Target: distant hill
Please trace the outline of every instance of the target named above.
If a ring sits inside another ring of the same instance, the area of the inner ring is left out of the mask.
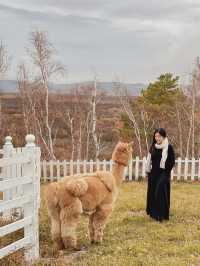
[[[91,81],[86,81],[84,82],[76,83],[64,84],[50,83],[49,87],[52,92],[61,93],[69,93],[73,88],[77,88],[77,86],[86,86],[91,85],[94,83]],[[18,85],[17,81],[13,80],[0,80],[0,93],[17,93],[18,91]],[[139,94],[141,90],[142,89],[146,87],[146,85],[142,83],[127,83],[126,86],[131,95],[135,96],[139,95]],[[111,82],[98,82],[98,87],[103,91],[104,91],[110,95],[114,94],[113,93],[112,86],[113,88],[113,83]]]
[[[0,80],[0,92],[7,93],[11,93],[16,92],[18,91],[17,87],[18,87],[17,81],[13,80]]]

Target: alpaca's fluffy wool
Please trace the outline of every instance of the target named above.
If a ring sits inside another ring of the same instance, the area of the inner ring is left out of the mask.
[[[98,171],[94,173],[86,174],[82,174],[66,177],[56,183],[49,184],[46,190],[46,203],[51,220],[51,231],[55,250],[59,250],[64,248],[76,248],[76,236],[75,232],[80,215],[84,212],[90,214],[89,219],[89,228],[90,238],[92,243],[102,241],[104,227],[108,217],[112,211],[118,194],[118,190],[123,178],[123,172],[129,161],[132,157],[132,144],[124,143],[119,143],[117,144],[111,158],[115,161],[112,172],[104,171]]]

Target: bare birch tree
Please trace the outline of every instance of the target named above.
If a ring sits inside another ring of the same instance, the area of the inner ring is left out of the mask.
[[[144,137],[145,139],[146,153],[148,153],[149,149],[149,145],[148,132],[153,130],[151,129],[153,129],[155,124],[154,120],[151,119],[151,122],[149,116],[147,111],[146,111],[144,106],[143,105],[140,112],[140,116],[143,124]]]
[[[139,153],[140,156],[142,156],[142,148],[141,135],[139,125],[137,121],[136,116],[133,111],[133,109],[130,102],[130,97],[129,97],[127,89],[121,82],[117,81],[118,82],[114,82],[113,86],[116,93],[122,106],[123,111],[125,112],[129,119],[133,128],[136,139],[138,143]]]
[[[92,135],[95,147],[95,159],[97,160],[99,156],[100,152],[100,138],[98,138],[96,129],[97,119],[96,114],[97,96],[97,75],[95,75],[94,78],[94,84],[92,92],[91,105],[92,124],[91,135],[92,133]]]
[[[49,41],[45,32],[36,31],[31,34],[31,43],[33,47],[32,51],[30,51],[30,55],[33,61],[33,63],[37,70],[37,75],[35,79],[35,84],[40,87],[44,98],[44,103],[41,111],[40,117],[37,116],[37,120],[39,129],[43,140],[48,148],[50,158],[55,159],[54,145],[56,136],[56,134],[53,135],[53,131],[52,131],[54,124],[54,120],[51,119],[49,113],[49,83],[53,77],[64,73],[64,67],[59,63],[54,60],[55,50],[52,45]]]
[[[0,79],[2,79],[5,77],[7,70],[8,72],[10,57],[9,59],[8,52],[4,43],[0,39]],[[3,121],[2,104],[1,99],[0,98],[0,133],[3,134],[3,126],[2,128]]]
[[[71,117],[69,112],[68,111],[68,116],[70,124],[71,139],[72,150],[71,153],[71,160],[74,160],[75,144],[74,137],[74,121],[73,117]]]
[[[198,123],[196,122],[198,121],[197,116],[197,99],[199,98],[200,94],[200,61],[198,56],[196,59],[195,66],[195,67],[192,74],[192,157],[195,157],[195,144],[198,139],[196,134],[197,126]]]
[[[180,156],[182,159],[183,155],[183,129],[181,119],[180,108],[177,102],[175,105],[176,111],[176,115],[178,130],[179,142],[179,146]]]
[[[35,133],[35,129],[34,131],[31,130],[30,125],[32,110],[35,108],[31,108],[32,106],[32,97],[30,97],[30,91],[29,87],[27,70],[24,63],[19,66],[18,77],[18,85],[21,101],[22,107],[22,111],[23,117],[26,133],[27,134],[32,131],[32,133],[36,134]],[[33,125],[33,121],[32,119],[32,123]]]
[[[0,41],[0,79],[2,79],[5,75],[8,70],[9,66],[9,58],[7,50],[4,44],[3,45],[3,41]]]
[[[194,157],[195,157],[196,152],[195,151],[195,145],[197,138],[196,134],[197,126],[197,119],[196,115],[197,111],[197,99],[200,95],[200,66],[199,57],[197,57],[196,60],[195,64],[191,77],[191,84],[188,89],[189,94],[188,96],[191,101],[190,103],[191,109],[191,113],[188,115],[188,110],[186,110],[187,115],[190,117],[188,117],[189,123],[189,128],[188,132],[187,147],[186,156],[188,157],[190,154],[190,145],[191,147],[191,156]]]
[[[87,114],[86,121],[86,125],[85,123],[86,127],[86,150],[85,159],[88,160],[89,156],[89,146],[90,142],[91,128],[90,123],[91,125],[91,112],[90,110]]]

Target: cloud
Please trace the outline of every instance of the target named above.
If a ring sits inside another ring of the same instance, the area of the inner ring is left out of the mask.
[[[111,0],[28,0],[8,0],[6,1],[0,0],[0,39],[4,39],[8,46],[11,54],[13,54],[13,66],[10,75],[15,76],[17,63],[23,59],[25,55],[25,51],[24,47],[29,45],[29,33],[35,29],[48,31],[50,39],[55,46],[59,53],[59,57],[67,67],[69,71],[68,81],[74,80],[87,79],[91,79],[91,70],[94,66],[101,73],[102,79],[112,79],[113,73],[121,75],[128,81],[138,81],[145,82],[155,78],[162,72],[170,71],[182,75],[188,71],[188,67],[196,56],[199,54],[200,38],[198,31],[200,24],[200,2],[196,0],[175,0],[171,1],[149,0],[136,0],[117,1]]]

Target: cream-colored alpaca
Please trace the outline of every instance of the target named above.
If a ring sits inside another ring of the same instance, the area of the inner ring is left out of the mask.
[[[89,213],[89,231],[91,243],[98,243],[102,241],[104,227],[108,217],[112,211],[118,194],[119,187],[123,180],[124,170],[132,156],[132,143],[125,143],[119,142],[116,146],[113,152],[112,157],[114,164],[111,172],[107,171],[99,171],[89,174],[83,174],[65,177],[59,181],[48,185],[45,192],[47,206],[51,221],[51,231],[54,244],[54,250],[69,249],[77,249],[76,230],[77,224],[81,214],[84,213]]]

